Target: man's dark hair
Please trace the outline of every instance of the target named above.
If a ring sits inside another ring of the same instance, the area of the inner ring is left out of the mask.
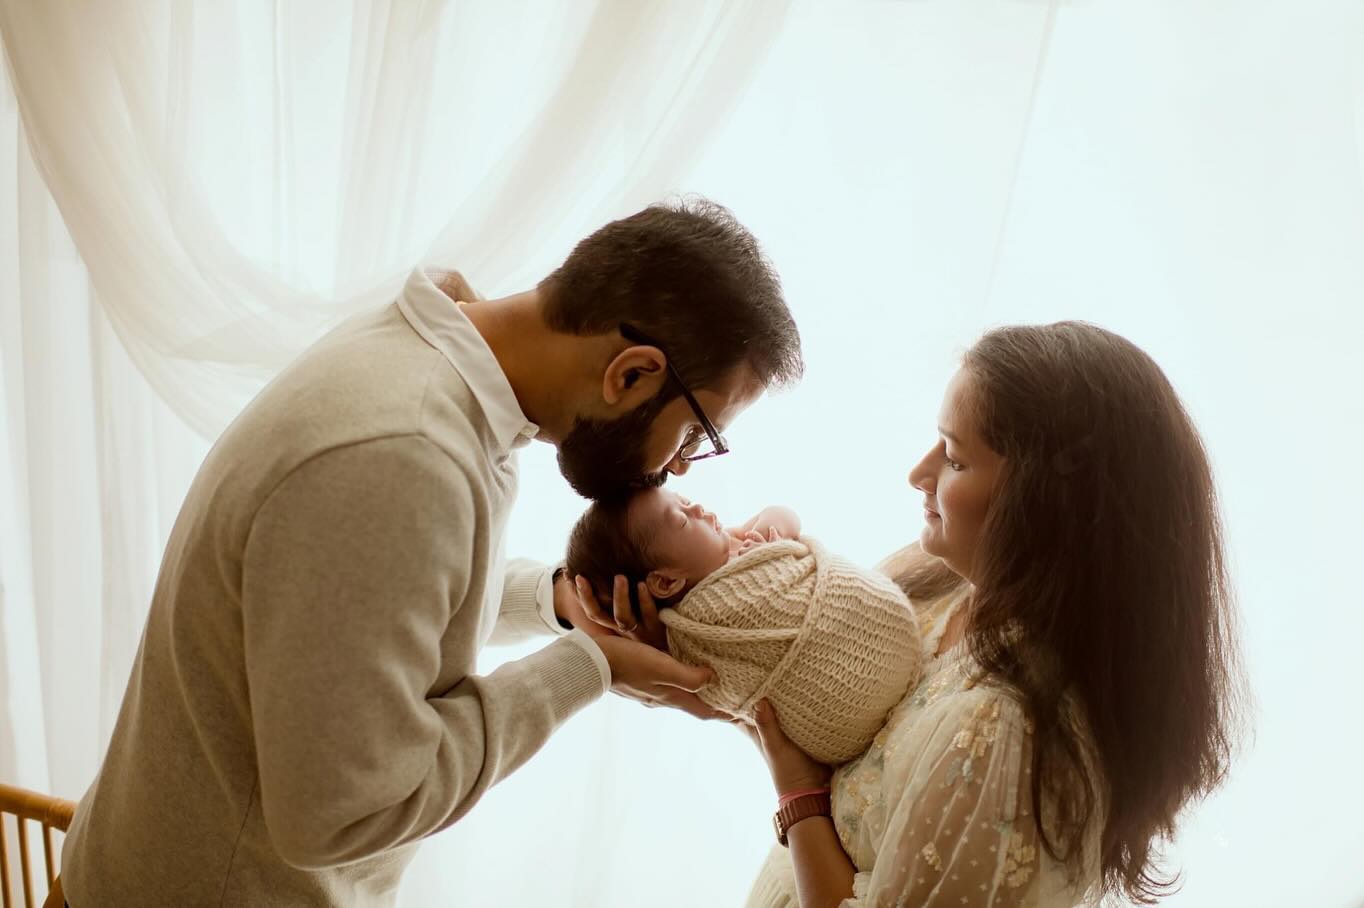
[[[662,345],[685,383],[693,389],[711,387],[745,362],[766,388],[793,384],[803,373],[799,334],[782,294],[779,279],[751,233],[725,208],[698,196],[669,203],[653,205],[629,217],[611,222],[580,242],[562,265],[540,283],[546,323],[555,331],[580,335],[604,334],[627,322]],[[670,382],[660,394],[661,402],[677,396],[677,389]]]

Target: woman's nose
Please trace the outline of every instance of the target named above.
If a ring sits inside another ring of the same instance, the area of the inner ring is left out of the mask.
[[[925,460],[921,460],[910,471],[907,478],[910,486],[927,494],[932,494],[931,485],[934,479],[933,471],[925,469]]]

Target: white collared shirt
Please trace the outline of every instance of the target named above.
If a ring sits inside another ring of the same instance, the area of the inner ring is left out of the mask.
[[[489,461],[496,464],[502,500],[494,512],[503,522],[517,493],[517,450],[530,442],[539,433],[539,427],[527,418],[502,367],[480,333],[455,301],[439,288],[423,266],[415,268],[397,299],[397,306],[414,330],[446,359],[466,383],[481,408],[494,443],[486,452]],[[480,628],[480,645],[486,643],[494,631],[506,570],[502,521],[494,528],[497,540],[495,557],[488,580],[488,591]],[[549,572],[537,565],[540,575],[535,594],[539,613],[548,630],[560,636],[567,633],[559,624],[553,608],[553,591]],[[611,674],[599,647],[583,634],[578,634],[601,670],[609,686]],[[525,570],[532,563],[518,559],[512,563],[512,570]]]

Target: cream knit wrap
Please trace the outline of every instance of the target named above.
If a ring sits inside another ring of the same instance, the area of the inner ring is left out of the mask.
[[[902,591],[885,575],[856,566],[824,549],[816,540],[806,537],[761,545],[734,559],[698,583],[675,608],[660,611],[668,630],[668,650],[683,663],[712,666],[716,678],[698,693],[709,706],[750,719],[755,702],[765,697],[774,705],[785,733],[813,758],[828,765],[846,762],[866,749],[892,709],[920,677],[923,659],[916,617]]]

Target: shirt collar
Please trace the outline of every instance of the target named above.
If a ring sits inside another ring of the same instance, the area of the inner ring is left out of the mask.
[[[417,267],[410,275],[397,301],[400,311],[421,337],[444,356],[465,381],[480,406],[501,450],[510,450],[528,443],[540,429],[526,417],[500,364],[480,334],[459,306],[434,283],[422,267]]]

